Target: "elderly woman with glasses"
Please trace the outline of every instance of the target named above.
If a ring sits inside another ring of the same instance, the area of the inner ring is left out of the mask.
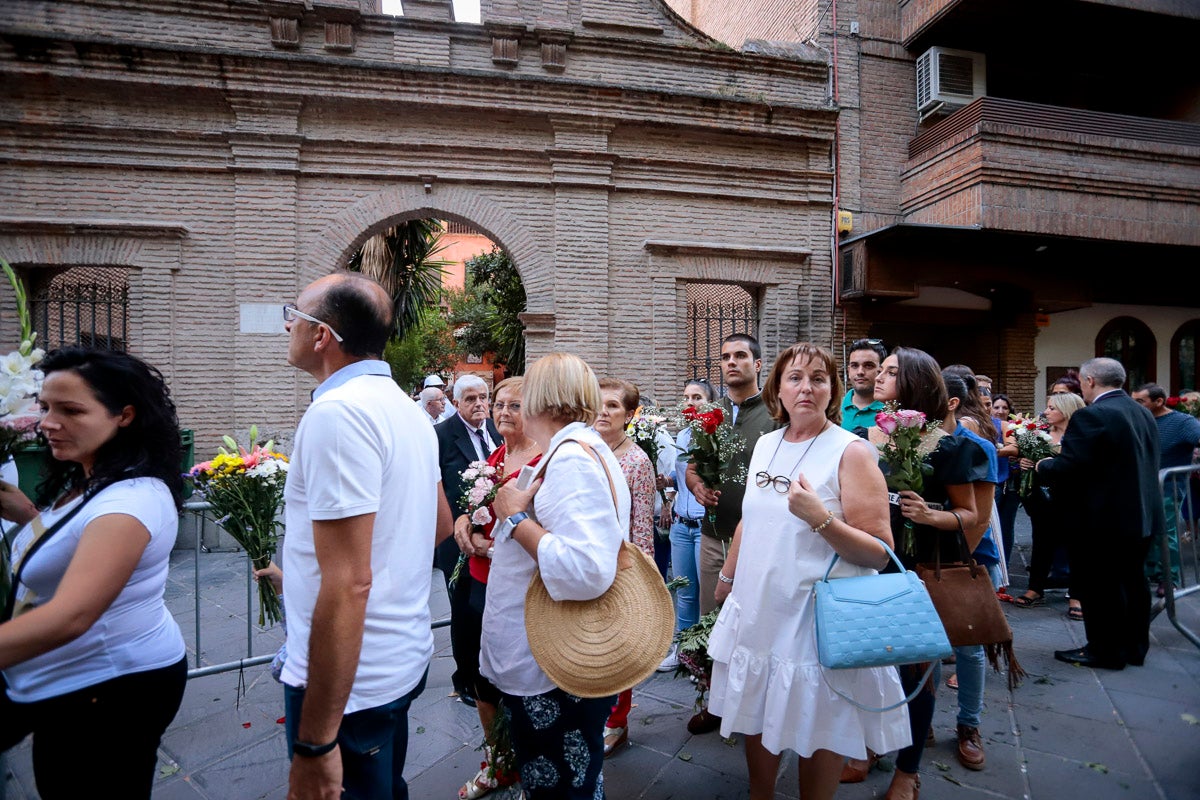
[[[881,542],[892,545],[886,486],[872,446],[839,426],[841,391],[838,365],[825,349],[801,342],[781,353],[764,387],[763,399],[775,418],[787,426],[759,438],[750,463],[742,518],[720,578],[716,598],[725,602],[709,641],[708,654],[714,659],[710,711],[722,718],[721,734],[744,733],[751,800],[774,798],[780,755],[785,748],[799,754],[799,785],[801,798],[831,798],[836,792],[845,757],[867,758],[867,748],[882,753],[909,744],[910,734],[904,706],[877,714],[854,706],[881,707],[901,703],[904,696],[894,668],[825,671],[818,662],[813,585],[823,576],[835,552],[840,558],[833,570],[834,577],[872,574],[889,561]]]

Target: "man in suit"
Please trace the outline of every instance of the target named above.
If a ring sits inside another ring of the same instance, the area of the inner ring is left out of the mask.
[[[468,375],[458,379],[453,386],[455,414],[434,426],[438,442],[440,467],[444,488],[454,519],[465,512],[465,482],[460,475],[472,462],[485,460],[503,441],[489,414],[490,394],[486,383],[478,376]],[[460,580],[453,589],[448,584],[461,552],[453,537],[439,545],[435,552],[435,566],[442,571],[447,584],[451,613],[451,644],[457,668],[452,680],[460,699],[468,706],[475,706],[473,690],[464,678],[479,670],[477,665],[464,665],[460,658],[456,620],[463,619],[459,611],[467,602],[470,580]]]
[[[1084,610],[1086,647],[1055,652],[1057,660],[1106,669],[1123,669],[1126,664],[1142,665],[1148,649],[1151,597],[1142,566],[1152,537],[1164,533],[1165,521],[1157,473],[1160,440],[1152,414],[1121,391],[1127,375],[1119,362],[1108,358],[1094,358],[1080,366],[1081,391],[1089,406],[1073,414],[1064,436],[1060,455],[1039,461],[1034,467],[1060,503],[1076,512],[1069,540],[1073,594],[1077,594]]]

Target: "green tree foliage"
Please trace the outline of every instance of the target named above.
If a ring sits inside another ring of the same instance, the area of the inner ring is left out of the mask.
[[[466,263],[466,285],[464,291],[450,294],[451,323],[460,327],[456,332],[458,351],[462,355],[492,353],[496,363],[506,367],[510,375],[523,374],[525,365],[525,345],[522,324],[518,316],[526,307],[526,296],[522,282],[513,262],[503,250],[493,246],[491,251],[469,259]]]
[[[444,229],[439,221],[431,219],[419,219],[405,222],[369,239],[347,264],[347,269],[360,272],[379,281],[393,299],[396,319],[396,336],[402,339],[414,328],[420,325],[426,311],[437,306],[441,298],[442,278],[450,262],[435,257],[445,249],[440,242]]]
[[[391,339],[385,347],[383,357],[391,366],[393,376],[397,383],[407,391],[420,387],[424,376],[433,373],[448,374],[457,361],[454,332],[438,308],[429,308],[421,315],[418,324],[409,330],[404,337]]]

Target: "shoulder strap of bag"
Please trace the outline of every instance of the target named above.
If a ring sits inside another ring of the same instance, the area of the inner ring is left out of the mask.
[[[21,556],[21,561],[13,575],[12,582],[3,609],[0,609],[0,622],[6,622],[11,619],[15,608],[16,596],[24,570],[33,556],[42,546],[83,508],[95,493],[89,492],[84,494],[82,501],[70,509],[36,540],[31,545]],[[6,543],[11,553],[11,545],[17,540],[14,532],[11,542],[6,539]],[[17,533],[32,521],[16,528]]]
[[[565,442],[570,441],[575,442],[600,464],[607,478],[614,505],[614,513],[617,517],[618,523],[620,522],[619,512],[617,508],[617,497],[613,480],[611,473],[604,459],[588,443],[575,439],[564,439],[539,464],[543,475],[550,459]],[[617,561],[619,570],[631,565],[625,545],[628,541],[627,535],[620,549],[619,547]]]
[[[930,662],[921,680],[911,693],[899,702],[880,708],[869,707],[859,703],[851,697],[845,694],[829,683],[826,673],[826,669],[822,664],[821,669],[822,677],[829,689],[852,705],[860,710],[873,713],[880,713],[896,709],[912,701],[920,693],[931,676],[938,662]]]

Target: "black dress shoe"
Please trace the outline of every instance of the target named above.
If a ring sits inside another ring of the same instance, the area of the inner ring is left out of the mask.
[[[464,705],[473,708],[477,707],[476,699],[471,692],[465,689],[459,689],[457,692],[459,699]]]
[[[1071,650],[1055,651],[1054,655],[1056,659],[1064,662],[1086,667],[1114,670],[1123,670],[1126,664],[1124,660],[1108,659],[1097,658],[1091,655],[1087,647]]]

